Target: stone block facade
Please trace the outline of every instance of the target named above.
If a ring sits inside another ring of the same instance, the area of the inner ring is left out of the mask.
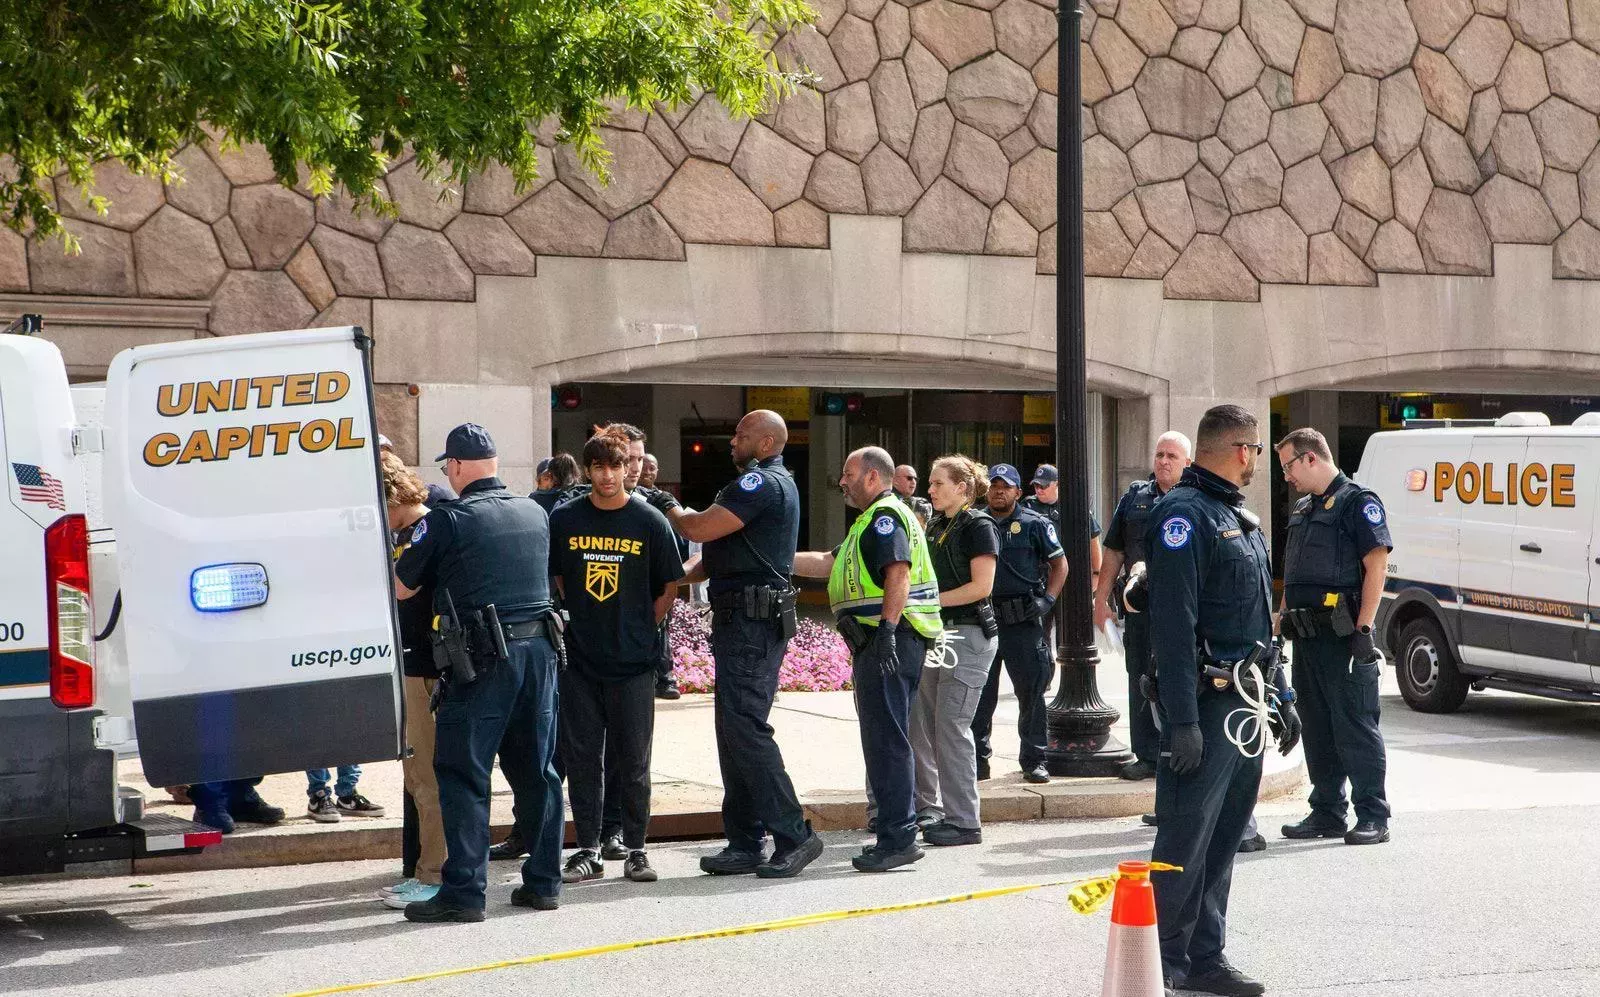
[[[1050,0],[820,0],[816,26],[793,30],[776,45],[781,63],[811,71],[816,83],[755,121],[732,121],[711,95],[674,110],[618,111],[604,131],[615,177],[602,187],[566,149],[542,145],[540,180],[522,192],[497,168],[452,191],[421,176],[409,160],[397,161],[386,181],[399,218],[352,214],[347,202],[277,185],[261,149],[186,148],[178,157],[185,181],[168,187],[106,165],[97,171],[99,189],[114,205],[100,218],[63,179],[56,194],[83,254],[0,233],[0,293],[209,300],[212,334],[371,319],[373,301],[473,302],[481,276],[535,276],[540,255],[682,261],[690,244],[828,248],[830,213],[900,217],[903,251],[1034,258],[1037,273],[1055,272],[1056,15]],[[1554,276],[1600,280],[1600,4],[1571,0],[1085,0],[1082,61],[1087,266],[1091,275],[1161,280],[1167,298],[1259,301],[1261,283],[1373,286],[1379,274],[1491,275],[1495,244],[1551,245]]]

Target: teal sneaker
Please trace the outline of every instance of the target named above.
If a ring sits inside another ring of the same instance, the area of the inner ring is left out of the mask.
[[[391,909],[404,910],[408,904],[416,902],[424,902],[433,900],[441,888],[437,885],[419,884],[415,888],[407,892],[394,894],[384,898],[382,902]]]

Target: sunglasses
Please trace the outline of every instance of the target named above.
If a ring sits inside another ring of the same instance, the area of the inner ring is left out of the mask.
[[[1264,450],[1265,444],[1261,442],[1236,442],[1231,445],[1237,447],[1244,447],[1252,450],[1259,456]]]

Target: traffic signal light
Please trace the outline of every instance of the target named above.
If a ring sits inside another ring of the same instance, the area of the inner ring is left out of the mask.
[[[1391,423],[1402,424],[1408,420],[1429,419],[1433,417],[1433,401],[1430,396],[1422,394],[1391,395],[1388,405],[1388,416]]]
[[[551,390],[551,410],[559,410],[570,411],[578,409],[582,403],[582,396],[580,386],[573,384],[553,386]]]
[[[818,415],[853,415],[861,413],[864,403],[863,395],[856,393],[820,392],[815,395],[816,403],[815,408]]]

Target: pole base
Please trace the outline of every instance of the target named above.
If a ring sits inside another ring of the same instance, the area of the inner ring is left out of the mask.
[[[1045,765],[1050,775],[1101,777],[1118,775],[1122,766],[1133,760],[1132,752],[1110,734],[1111,728],[1120,717],[1120,712],[1102,701],[1098,693],[1096,674],[1099,658],[1094,644],[1068,646],[1064,641],[1057,653],[1060,671],[1056,699],[1047,706],[1048,741],[1045,753]]]

